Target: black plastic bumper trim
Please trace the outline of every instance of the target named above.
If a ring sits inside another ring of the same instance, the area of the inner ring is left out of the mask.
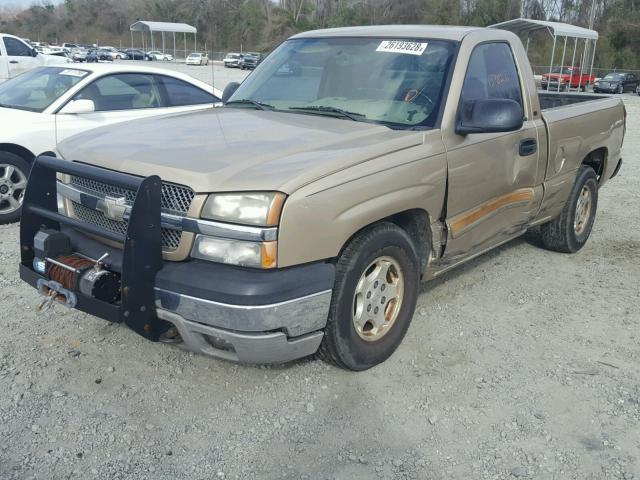
[[[276,270],[263,270],[249,269],[199,260],[191,260],[184,262],[166,262],[156,277],[156,287],[176,293],[232,305],[262,305],[283,302],[333,289],[335,277],[335,266],[329,263],[316,263]]]

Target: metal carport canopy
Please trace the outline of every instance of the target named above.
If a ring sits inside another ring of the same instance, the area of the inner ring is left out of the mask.
[[[492,25],[488,28],[497,28],[511,31],[517,34],[528,33],[539,30],[547,29],[552,36],[560,36],[593,40],[597,40],[599,37],[598,32],[585,28],[565,23],[537,20],[519,18]]]
[[[153,21],[137,21],[130,26],[130,31],[144,31],[157,32],[180,33],[186,33],[193,34],[197,33],[197,29],[190,25],[183,23],[157,22]]]
[[[176,33],[183,33],[184,53],[185,59],[188,54],[186,36],[188,34],[193,34],[194,46],[194,51],[197,50],[197,29],[190,25],[183,23],[160,22],[152,21],[144,21],[140,20],[130,25],[132,49],[134,44],[133,32],[137,31],[141,32],[142,42],[142,49],[145,50],[145,32],[149,32],[151,41],[151,49],[155,51],[155,45],[154,32],[160,32],[162,40],[162,52],[165,53],[165,33],[172,33],[173,41],[174,60],[176,57]]]
[[[489,28],[501,29],[510,31],[521,37],[526,36],[526,50],[528,54],[529,49],[530,33],[535,31],[546,30],[553,39],[553,46],[551,57],[549,72],[549,79],[552,74],[558,37],[564,37],[562,53],[562,57],[560,65],[560,74],[563,74],[567,41],[570,38],[574,39],[573,53],[570,72],[573,72],[578,46],[578,40],[583,40],[584,44],[582,55],[578,58],[580,71],[580,76],[578,82],[577,89],[580,90],[582,86],[582,81],[583,69],[587,66],[589,42],[593,44],[591,55],[591,61],[589,71],[589,80],[591,78],[595,56],[596,46],[599,36],[597,32],[593,30],[564,23],[529,19],[519,18],[492,25]],[[570,76],[567,90],[571,91],[572,81]],[[557,90],[560,91],[561,86],[561,82],[557,81]],[[547,90],[549,90],[550,80],[547,83]]]

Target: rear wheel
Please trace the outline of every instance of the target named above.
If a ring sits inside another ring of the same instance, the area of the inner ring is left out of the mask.
[[[590,235],[595,219],[598,196],[598,186],[596,173],[591,167],[582,165],[568,199],[559,217],[548,223],[541,226],[541,238],[543,246],[550,250],[567,253],[575,253],[585,245]]]
[[[616,93],[621,94],[624,92],[624,87],[621,85],[619,85],[617,89]]]
[[[381,223],[366,230],[356,236],[344,250],[338,260],[336,268],[336,280],[325,335],[318,354],[322,359],[342,368],[359,371],[370,368],[382,362],[392,355],[403,339],[413,316],[417,299],[419,284],[419,264],[412,240],[404,230],[391,223]]]
[[[0,224],[12,223],[20,219],[22,205],[24,194],[27,184],[27,179],[30,169],[29,164],[22,158],[14,154],[7,152],[0,152]]]

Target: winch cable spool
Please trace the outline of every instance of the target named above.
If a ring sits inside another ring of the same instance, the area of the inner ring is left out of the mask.
[[[45,258],[46,264],[46,274],[51,281],[55,282],[70,292],[78,292],[105,302],[114,303],[120,298],[121,283],[119,275],[104,268],[103,260],[109,255],[103,255],[100,259],[96,260],[77,254],[65,254],[54,258]],[[57,299],[55,292],[48,292]]]
[[[82,272],[94,266],[94,262],[90,260],[74,255],[63,255],[55,259],[55,260],[68,266],[74,268],[76,272],[58,265],[50,263],[48,269],[48,275],[50,279],[59,283],[65,288],[69,290],[73,290],[77,289],[77,285],[80,275],[77,271]]]

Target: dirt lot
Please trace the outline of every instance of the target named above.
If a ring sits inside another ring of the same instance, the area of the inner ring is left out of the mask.
[[[365,373],[346,373],[312,359],[281,367],[240,366],[184,352],[174,347],[146,342],[129,330],[83,314],[58,308],[40,317],[35,313],[36,293],[18,280],[18,227],[0,227],[0,285],[2,289],[0,335],[0,479],[213,479],[550,479],[640,479],[640,164],[640,97],[626,95],[629,118],[622,173],[601,191],[598,216],[590,242],[578,255],[563,255],[540,250],[531,239],[519,239],[423,287],[417,312],[404,344],[388,362]]]

